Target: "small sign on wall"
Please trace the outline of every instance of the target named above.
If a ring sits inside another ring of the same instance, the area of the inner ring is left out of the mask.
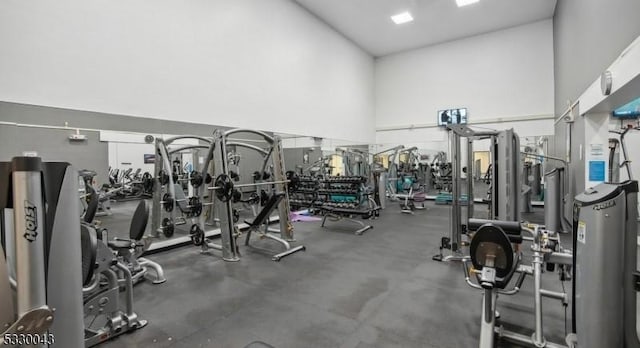
[[[590,155],[593,157],[599,157],[604,156],[604,145],[602,144],[590,144]]]
[[[155,154],[144,154],[144,163],[147,164],[151,164],[155,163]]]
[[[589,161],[589,181],[600,182],[606,181],[605,180],[605,161]]]

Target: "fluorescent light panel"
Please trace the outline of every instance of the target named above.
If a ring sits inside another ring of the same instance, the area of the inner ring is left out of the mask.
[[[456,0],[457,6],[460,7],[461,7],[473,4],[479,2],[479,0]]]
[[[409,12],[404,12],[391,16],[392,21],[396,24],[401,24],[413,21],[414,20],[412,16]]]

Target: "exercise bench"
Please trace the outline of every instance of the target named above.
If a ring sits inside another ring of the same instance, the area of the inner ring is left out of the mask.
[[[332,217],[332,221],[337,221],[345,219],[361,226],[362,227],[354,232],[357,235],[361,235],[369,229],[373,229],[373,225],[366,225],[362,222],[351,217],[355,215],[360,216],[364,219],[368,219],[379,214],[379,207],[364,210],[360,209],[356,209],[342,208],[322,206],[321,208],[323,212],[323,218],[321,226],[324,227],[326,222],[327,218]]]
[[[248,230],[245,242],[245,246],[251,246],[249,243],[252,232],[255,232],[259,234],[261,238],[268,238],[280,243],[285,247],[285,251],[275,255],[272,258],[273,261],[279,261],[283,258],[296,252],[306,250],[306,247],[303,245],[292,247],[289,242],[271,233],[269,227],[269,218],[272,213],[278,206],[280,202],[284,199],[286,194],[283,192],[277,192],[271,196],[257,216],[251,221],[246,219],[245,222],[248,226]],[[260,229],[264,226],[264,230]]]

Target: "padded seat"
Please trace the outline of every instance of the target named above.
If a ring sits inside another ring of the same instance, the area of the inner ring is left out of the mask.
[[[130,248],[135,247],[135,244],[128,240],[115,239],[108,242],[108,246],[114,249],[126,249]]]
[[[143,245],[140,241],[142,238],[146,229],[149,217],[149,209],[145,200],[141,200],[134,213],[131,221],[129,239],[115,239],[108,242],[108,246],[114,249],[128,249]]]
[[[129,235],[130,239],[137,241],[141,240],[143,236],[146,229],[149,218],[149,208],[145,200],[141,200],[136,209],[133,215],[132,220],[130,226],[130,233]]]
[[[182,212],[186,214],[190,214],[192,209],[188,207],[188,201],[181,185],[179,184],[174,184],[174,190],[176,198],[176,203],[178,207]]]
[[[82,275],[83,285],[88,285],[91,281],[93,277],[97,255],[98,244],[96,231],[92,228],[84,224],[81,224],[81,245],[82,267]]]
[[[270,215],[277,207],[277,206],[282,200],[285,196],[285,192],[277,192],[271,196],[257,216],[255,217],[253,221],[245,220],[245,221],[250,227],[255,228],[259,227],[267,221]]]
[[[347,208],[327,207],[322,207],[322,209],[328,212],[337,214],[341,214],[362,215],[370,215],[376,209],[372,210],[351,209]]]
[[[475,269],[480,271],[485,267],[489,267],[495,269],[495,288],[504,289],[512,277],[517,267],[519,259],[516,255],[509,237],[500,227],[490,223],[488,223],[481,226],[475,233],[471,241],[470,248],[470,254],[472,263]],[[489,261],[489,255],[492,256],[491,261],[492,265],[487,265]]]
[[[90,199],[87,205],[86,211],[83,219],[85,223],[92,223],[97,213],[97,212],[99,205],[99,195],[94,189],[90,194]]]
[[[489,224],[497,227],[508,236],[509,239],[512,243],[519,244],[523,242],[522,232],[522,228],[520,223],[516,221],[504,221],[483,219],[471,218],[468,221],[468,226],[469,231],[474,231],[478,230],[483,226]]]
[[[78,171],[79,176],[83,177],[84,178],[92,178],[96,176],[97,174],[96,172],[92,170],[83,169]]]
[[[413,197],[413,201],[416,202],[422,202],[426,201],[426,193],[422,192],[417,192],[419,193],[414,193]]]

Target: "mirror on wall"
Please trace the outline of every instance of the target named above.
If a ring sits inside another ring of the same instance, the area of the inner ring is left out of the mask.
[[[150,199],[159,177],[156,166],[155,139],[191,134],[206,138],[212,136],[215,129],[229,129],[222,126],[211,126],[120,116],[112,116],[118,119],[117,124],[99,124],[104,130],[94,128],[80,129],[79,133],[87,135],[87,139],[81,142],[71,142],[68,135],[79,131],[71,128],[36,128],[46,142],[46,148],[38,149],[48,158],[70,162],[80,169],[87,169],[86,175],[95,172],[87,181],[103,195],[101,213],[105,216],[119,209],[124,213],[131,215],[135,207],[135,203],[125,203],[129,200]],[[386,173],[387,185],[398,193],[405,185],[405,178],[410,176],[431,195],[450,191],[450,152],[446,134],[423,141],[415,133],[405,144],[385,135],[380,143],[366,144],[351,141],[347,139],[333,139],[274,132],[266,132],[282,138],[283,159],[286,169],[302,175],[321,175],[364,176],[368,178],[367,184],[372,185],[372,172]],[[238,183],[252,183],[260,160],[259,155],[240,147],[230,147],[230,164],[237,177]],[[202,164],[205,150],[180,152],[172,156],[170,172],[189,173]],[[545,155],[553,136],[521,136],[522,151]],[[474,161],[480,165],[468,172],[478,181],[484,176],[490,163],[487,153],[488,145],[480,142],[475,146]],[[184,139],[175,142],[172,147],[202,145],[202,141],[195,139]],[[176,228],[175,238],[188,236],[189,222]],[[128,220],[116,224],[121,227],[113,230],[117,237],[120,230],[126,238]],[[185,180],[181,184],[186,197],[191,197],[194,189]],[[266,146],[250,136],[244,136],[241,140],[259,147]],[[23,128],[6,126],[6,136],[11,137],[11,133],[21,134]],[[240,207],[242,213],[252,217],[256,208],[248,205]],[[247,188],[240,192],[247,197],[260,194],[259,190]],[[132,129],[137,131],[119,131],[112,128]],[[108,118],[95,116],[95,122]]]
[[[288,170],[292,170],[301,175],[366,175],[365,166],[369,163],[368,144],[362,144],[347,140],[341,139],[332,139],[277,133],[281,137],[284,150],[285,160],[285,164]]]
[[[208,227],[213,231],[217,226],[213,208],[204,205],[201,214],[185,213],[193,205],[192,200],[205,186],[201,185],[198,192],[193,180],[196,175],[214,175],[213,171],[208,173],[204,168],[209,152],[212,149],[214,130],[225,131],[230,128],[213,126],[207,127],[208,131],[203,131],[202,127],[193,126],[193,133],[182,134],[105,131],[99,131],[99,142],[104,144],[107,154],[107,160],[102,163],[95,163],[87,170],[93,173],[90,179],[83,181],[92,187],[100,196],[98,218],[107,226],[115,225],[111,232],[114,237],[127,237],[128,228],[120,228],[128,222],[121,219],[132,216],[139,200],[148,200],[151,211],[147,234],[160,237],[152,240],[149,250],[178,243],[191,243],[190,230],[197,222],[199,215],[206,214]],[[256,179],[256,172],[261,171],[265,155],[258,150],[262,149],[266,153],[270,146],[260,135],[248,133],[239,133],[229,136],[228,141],[236,144],[227,147],[228,165],[235,185],[253,183]],[[261,192],[269,187],[238,186],[239,201],[237,209],[238,214],[242,219],[255,217],[263,201],[260,197]],[[166,146],[166,151],[162,152],[160,143],[166,143],[168,139],[176,139]],[[210,200],[212,196],[205,189],[204,200]],[[167,204],[168,200],[166,195],[176,204]],[[265,181],[263,175],[259,175],[259,180]],[[265,171],[272,171],[271,164]],[[161,153],[167,154],[163,160]],[[169,184],[174,192],[168,189]],[[163,181],[171,181],[172,185]],[[168,230],[165,226],[172,226]]]

